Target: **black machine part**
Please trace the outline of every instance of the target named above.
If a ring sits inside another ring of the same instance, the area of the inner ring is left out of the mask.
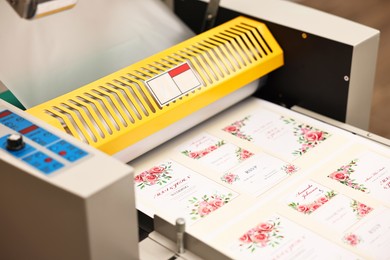
[[[249,17],[264,22],[270,30],[284,51],[285,65],[277,70],[268,75],[267,83],[256,94],[256,96],[289,108],[293,106],[299,106],[342,122],[346,122],[349,85],[349,81],[351,70],[353,47],[343,43],[328,39],[254,17]],[[175,13],[196,33],[201,32],[203,21],[203,17],[197,14],[206,12],[207,6],[207,2],[192,0],[175,1],[174,9]],[[236,17],[242,15],[246,15],[220,6],[215,21],[216,26]]]

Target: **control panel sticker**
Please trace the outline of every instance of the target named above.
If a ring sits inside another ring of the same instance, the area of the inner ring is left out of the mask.
[[[47,175],[51,174],[53,172],[65,166],[63,164],[57,161],[51,157],[42,152],[39,151],[23,158],[23,161],[34,167],[42,172]]]
[[[24,118],[18,115],[7,110],[6,110],[0,113],[0,123],[12,129],[12,130],[19,131],[26,128],[31,127],[29,126],[34,125],[31,122]]]
[[[32,131],[28,131],[28,132],[21,130],[23,131],[19,131],[20,133],[25,134],[26,138],[27,137],[38,144],[42,146],[45,146],[59,140],[59,137],[49,132],[42,128],[41,128],[34,125],[32,126],[37,127]],[[30,129],[32,128],[31,126]]]
[[[81,149],[63,140],[60,141],[48,147],[48,149],[57,154],[63,158],[71,162],[74,162],[82,158],[88,154],[88,153]]]
[[[201,86],[201,83],[197,77],[194,71],[189,64],[190,63],[185,62],[173,68],[144,82],[161,107],[162,106],[166,105],[181,97],[191,91]]]
[[[10,133],[0,137],[0,149],[17,158],[40,171],[47,176],[58,170],[66,167],[82,158],[86,157],[89,153],[62,139],[58,136],[39,126],[34,124],[30,121],[19,115],[9,110],[0,111],[0,128],[2,124],[7,127],[6,132]],[[69,162],[69,163],[62,160],[63,159]]]

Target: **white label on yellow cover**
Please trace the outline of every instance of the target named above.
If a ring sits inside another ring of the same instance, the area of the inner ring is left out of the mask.
[[[186,62],[185,62],[157,76],[145,81],[146,85],[150,91],[156,99],[160,106],[164,106],[177,99],[200,86],[201,84],[190,65]]]

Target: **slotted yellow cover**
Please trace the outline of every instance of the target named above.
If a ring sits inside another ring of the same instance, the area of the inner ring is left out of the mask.
[[[116,72],[64,95],[27,110],[31,114],[45,121],[91,145],[109,154],[114,154],[223,97],[283,65],[283,52],[267,28],[263,23],[243,17],[239,17],[226,23]]]

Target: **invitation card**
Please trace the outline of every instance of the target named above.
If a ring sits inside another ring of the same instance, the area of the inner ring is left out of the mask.
[[[323,226],[327,227],[327,229],[330,229],[337,233],[341,233],[346,231],[346,230],[360,221],[373,213],[374,208],[366,204],[354,199],[348,197],[341,194],[338,194],[325,206],[321,208],[314,214],[311,216],[315,219]]]
[[[238,194],[212,181],[174,161],[168,160],[152,167],[139,173],[134,176],[134,182],[136,194],[136,203],[144,206],[149,205],[148,209],[143,210],[148,211],[151,216],[155,210],[163,210],[168,218],[173,219],[180,217],[186,218],[186,223],[190,225],[214,212],[232,201]]]
[[[238,238],[228,246],[228,250],[234,257],[234,259],[358,259],[353,254],[308,230],[289,220],[279,215],[274,215],[263,221],[259,221],[257,225],[246,231]]]
[[[362,222],[359,226],[352,229],[347,232],[345,232],[341,239],[347,245],[352,248],[355,248],[361,251],[366,255],[370,256],[374,259],[390,259],[390,251],[389,247],[390,239],[390,210],[386,209],[380,214],[367,219],[366,221]]]
[[[237,146],[227,142],[221,139],[206,133],[204,133],[199,136],[195,138],[191,141],[178,147],[181,153],[190,158],[210,168],[219,173],[223,173],[236,166],[253,156],[254,156],[254,153],[246,149]]]
[[[306,153],[330,137],[329,133],[316,128],[310,125],[296,121],[295,119],[283,116],[266,110],[263,110],[256,113],[245,116],[229,125],[225,126],[222,130],[237,137],[254,143],[264,149],[274,153],[285,160],[290,161]]]
[[[390,158],[387,158],[375,153],[367,151],[352,159],[330,173],[327,177],[335,181],[347,186],[352,189],[368,194],[374,198],[383,201],[389,205],[390,205]]]
[[[260,195],[280,182],[298,171],[298,167],[290,163],[287,163],[279,159],[265,153],[258,153],[247,160],[237,167],[221,175],[220,180],[234,188],[238,188],[249,194],[256,196]]]
[[[336,196],[336,192],[323,186],[316,183],[308,180],[303,184],[292,194],[288,198],[286,204],[290,207],[299,212],[307,215],[311,214],[315,211],[322,207],[326,204]]]

